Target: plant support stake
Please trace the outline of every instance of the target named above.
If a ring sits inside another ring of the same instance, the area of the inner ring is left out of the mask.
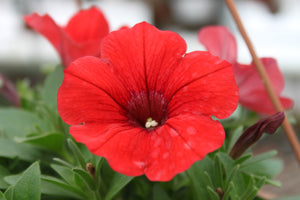
[[[242,22],[235,5],[234,0],[225,0],[225,1],[230,12],[233,17],[236,24],[243,38],[246,43],[251,55],[253,59],[254,64],[259,75],[265,87],[271,101],[276,111],[281,112],[285,111],[277,95],[276,94],[272,84],[261,61],[258,57],[255,51],[251,41],[247,34]],[[298,160],[298,164],[300,164],[300,145],[297,137],[293,129],[286,116],[282,124],[283,129],[284,129],[289,141]]]

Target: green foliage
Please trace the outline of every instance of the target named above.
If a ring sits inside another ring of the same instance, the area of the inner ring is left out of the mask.
[[[110,200],[125,186],[133,179],[133,177],[129,177],[118,173],[115,173],[113,177],[112,182],[110,185],[110,188],[107,193],[104,199],[106,200]]]
[[[59,88],[62,82],[63,78],[63,68],[59,66],[60,67],[56,67],[54,71],[48,75],[45,81],[43,89],[41,93],[42,99],[45,104],[51,109],[52,109],[56,110],[57,104],[57,100],[56,102],[58,88]]]
[[[27,169],[17,181],[15,184],[11,186],[6,190],[4,194],[7,200],[17,200],[15,199],[22,200],[39,200],[41,195],[41,190],[40,171],[38,162],[35,162]]]

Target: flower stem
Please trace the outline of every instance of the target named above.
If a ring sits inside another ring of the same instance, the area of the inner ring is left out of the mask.
[[[254,64],[263,84],[276,111],[280,112],[284,112],[284,108],[281,103],[277,95],[269,78],[261,60],[258,57],[255,51],[251,41],[247,34],[242,22],[235,5],[234,0],[225,0],[225,1],[230,12],[233,17],[236,24],[244,40],[247,45],[251,55],[253,59]],[[300,163],[300,145],[297,137],[293,129],[286,116],[285,119],[282,124],[283,128],[284,129],[289,141],[298,160],[299,165]]]

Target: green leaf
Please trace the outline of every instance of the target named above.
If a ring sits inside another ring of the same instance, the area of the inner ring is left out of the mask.
[[[161,188],[159,184],[155,184],[153,187],[153,200],[171,200],[171,199],[166,192],[166,191]]]
[[[79,188],[69,185],[63,181],[62,181],[59,179],[53,177],[47,176],[42,176],[41,181],[41,188],[42,194],[45,194],[53,196],[67,197],[71,198],[80,199],[88,199],[85,193]]]
[[[233,196],[237,195],[232,193],[236,192],[235,191],[234,189],[235,189],[233,181],[231,181],[224,192],[224,195],[222,200],[228,200],[230,196],[230,194],[233,194],[232,195]]]
[[[8,187],[9,186],[8,183],[4,180],[4,176],[5,177],[10,174],[8,170],[4,167],[1,165],[0,166],[0,189],[4,189]]]
[[[250,153],[246,154],[245,154],[240,157],[239,158],[235,160],[236,164],[240,164],[251,158],[253,155]]]
[[[269,184],[274,186],[277,187],[281,187],[282,185],[283,184],[279,181],[268,179],[266,179],[265,182],[265,184]]]
[[[12,158],[12,159],[17,157],[22,160],[28,161],[32,161],[37,160],[43,157],[42,153],[36,149],[31,145],[27,144],[19,144],[11,140],[7,139],[1,139],[0,137],[0,157]]]
[[[225,188],[226,186],[225,190],[227,190],[227,188],[230,184],[230,181],[231,183],[234,179],[240,168],[240,165],[236,165],[232,170],[229,175],[228,175],[226,179],[226,183],[225,186],[226,184]]]
[[[21,107],[27,110],[34,110],[36,106],[36,103],[40,98],[36,88],[32,88],[31,85],[30,81],[31,82],[28,78],[24,78],[26,79],[18,80],[16,84],[17,90],[18,93],[21,101]]]
[[[113,178],[112,183],[111,183],[107,193],[104,199],[106,200],[110,200],[111,199],[124,187],[135,177],[131,177],[117,173],[116,172]]]
[[[73,171],[81,177],[85,182],[90,189],[95,190],[95,183],[93,179],[92,178],[89,173],[84,170],[80,168],[74,168]]]
[[[281,183],[272,179],[273,177],[281,172],[283,168],[283,164],[281,160],[275,159],[269,159],[275,155],[276,155],[276,151],[272,151],[256,156],[255,156],[241,164],[241,171],[245,174],[251,175],[255,177],[255,178],[266,177],[265,184],[270,184],[279,187],[281,186]]]
[[[40,174],[40,170],[38,162],[35,162],[26,170],[16,183],[16,184],[10,187],[5,193],[7,200],[16,200],[14,199],[23,200],[39,200],[41,196],[41,187]]]
[[[42,91],[42,98],[45,104],[48,105],[49,108],[57,110],[57,92],[62,82],[64,76],[63,69],[61,65],[58,65],[53,72],[48,75],[45,81],[43,90]]]
[[[207,190],[209,194],[211,200],[220,200],[219,196],[211,187],[207,186]]]
[[[234,168],[236,164],[234,160],[228,155],[224,153],[220,152],[219,152],[217,156],[219,156],[222,163],[225,169],[225,174],[228,176],[231,172],[233,168]]]
[[[66,161],[59,158],[53,158],[53,160],[60,164],[70,168],[74,167],[69,163],[67,162]]]
[[[275,150],[273,150],[268,152],[255,156],[254,156],[251,158],[247,160],[242,164],[241,163],[241,168],[245,167],[243,166],[254,164],[261,161],[269,159],[273,157],[277,154],[277,151]]]
[[[56,152],[61,152],[59,151],[63,148],[64,142],[64,135],[61,133],[47,133],[49,134],[45,134],[34,136],[29,136],[25,138],[21,138],[17,139],[17,142],[22,143],[28,143],[34,145],[39,146],[48,150],[50,150]]]
[[[242,167],[243,172],[248,173],[252,173],[256,175],[263,176],[267,176],[265,177],[271,178],[278,174],[282,171],[283,167],[283,164],[281,160],[275,159],[271,159],[269,160],[262,160],[262,161],[247,165]]]
[[[214,172],[215,178],[216,182],[215,180],[216,187],[219,187],[224,188],[224,183],[223,176],[224,178],[223,172],[224,174],[223,169],[223,164],[219,155],[220,154],[216,154],[214,160]]]
[[[41,187],[42,194],[45,194],[53,196],[68,197],[78,199],[88,199],[85,193],[79,188],[69,185],[65,182],[59,179],[49,176],[42,176],[41,181],[42,189]]]
[[[0,138],[8,138],[12,139],[15,137],[24,137],[28,134],[36,132],[40,130],[47,132],[50,128],[48,123],[42,120],[41,118],[34,114],[20,109],[12,108],[1,108],[0,111]]]
[[[50,165],[66,182],[70,185],[71,185],[75,186],[74,179],[74,174],[72,170],[72,169],[67,167],[54,164],[53,164],[51,165]]]
[[[4,194],[0,191],[0,200],[7,200]]]
[[[228,148],[227,148],[228,150],[228,154],[236,142],[243,132],[243,128],[245,127],[242,126],[238,126],[229,136]]]
[[[206,188],[206,182],[205,184],[203,180],[207,179],[206,178],[206,174],[205,176],[204,171],[208,170],[207,172],[208,174],[212,174],[215,172],[210,172],[209,169],[214,169],[213,163],[212,163],[211,159],[207,156],[201,161],[199,161],[193,164],[186,172],[191,181],[193,192],[193,194],[194,198],[198,200],[203,199],[209,199],[210,197]]]
[[[18,180],[19,180],[22,175],[22,173],[19,174],[11,175],[4,177],[4,179],[7,183],[11,185],[15,185]]]
[[[77,145],[76,144],[72,139],[68,138],[67,141],[69,147],[77,160],[83,169],[85,168],[86,163],[84,157],[81,152]]]

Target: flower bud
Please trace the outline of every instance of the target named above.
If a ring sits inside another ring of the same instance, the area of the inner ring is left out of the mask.
[[[278,112],[275,114],[267,117],[260,120],[256,123],[248,128],[239,138],[231,150],[230,154],[229,154],[233,159],[237,159],[238,158],[252,145],[259,140],[263,133],[264,132],[268,134],[273,134],[282,123],[285,117],[284,113],[282,112]]]

